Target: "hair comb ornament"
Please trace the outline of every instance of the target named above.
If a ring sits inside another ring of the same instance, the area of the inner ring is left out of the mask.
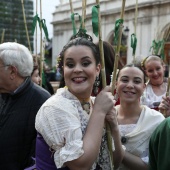
[[[151,54],[153,55],[150,55],[144,58],[141,62],[141,67],[144,68],[145,68],[144,65],[145,67],[145,63],[148,58],[152,56],[155,56],[160,58],[161,60],[161,56],[159,55]]]
[[[62,61],[60,53],[57,58],[57,68],[59,68],[59,71],[61,75],[62,73],[63,61]]]
[[[86,35],[86,30],[81,28],[80,28],[77,34],[73,35],[70,40],[71,40],[81,37],[79,38],[84,38],[92,42],[93,42],[93,40],[91,36],[87,34]]]
[[[141,62],[141,66],[144,70],[145,68],[145,63],[147,59],[149,56],[145,57]]]

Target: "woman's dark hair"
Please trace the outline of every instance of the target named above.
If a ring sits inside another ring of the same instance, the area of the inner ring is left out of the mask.
[[[103,50],[104,54],[105,68],[106,80],[106,84],[109,85],[111,80],[110,77],[112,75],[113,69],[115,58],[115,52],[113,47],[109,42],[103,41]],[[103,88],[102,83],[102,77],[100,73],[99,78],[100,83],[98,89],[99,87],[99,91]],[[99,52],[100,54],[99,43],[99,42],[96,44]],[[96,95],[98,94],[93,94]]]
[[[31,77],[33,75],[34,71],[38,69],[39,71],[40,67],[40,57],[37,55],[32,54],[34,55],[32,55],[33,59],[33,72],[32,70]]]
[[[34,71],[38,69],[39,71],[39,69],[38,65],[34,65],[33,68],[33,72],[32,70],[31,77],[33,75]]]
[[[131,67],[135,67],[142,71],[144,77],[143,77],[144,79],[144,83],[146,83],[146,76],[144,70],[142,68],[140,63],[139,62],[137,63],[133,63],[127,64],[120,70],[119,71],[117,75],[116,81],[117,80],[118,80],[119,75],[122,69],[123,70],[124,68]]]
[[[80,45],[89,47],[91,49],[94,56],[96,62],[96,66],[100,63],[100,59],[99,52],[96,45],[91,41],[84,38],[79,37],[77,38],[76,38],[68,42],[63,48],[63,49],[60,54],[59,59],[58,68],[60,68],[60,70],[62,77],[60,81],[59,89],[60,88],[65,86],[65,84],[63,75],[63,64],[65,51],[69,48],[73,46],[78,46]]]
[[[157,60],[155,61],[160,61],[161,64],[164,65],[164,61],[162,60],[160,55],[157,55],[154,54],[150,55],[144,58],[141,62],[141,66],[144,71],[146,68],[146,66],[145,66],[147,62],[153,60],[151,61]]]
[[[111,76],[113,71],[115,60],[115,52],[114,48],[109,42],[105,41],[103,41],[103,50],[104,54],[105,66],[106,82],[107,85],[110,85],[111,81]],[[99,88],[98,94],[100,91],[100,89],[101,91],[103,87],[102,82],[102,77],[100,73],[99,78],[100,83],[98,88]],[[122,62],[119,59],[118,64],[118,69],[121,69],[123,66]],[[97,46],[100,53],[99,46],[99,42],[96,44]],[[96,96],[97,94],[96,95],[94,91],[93,93],[95,94],[92,94]]]
[[[106,75],[107,73],[110,77],[111,73],[112,75],[113,69],[115,58],[115,52],[113,46],[109,43],[105,41],[103,41],[103,49],[104,55],[105,65],[105,69]],[[99,43],[95,44],[97,45],[98,51],[100,51],[99,48]]]

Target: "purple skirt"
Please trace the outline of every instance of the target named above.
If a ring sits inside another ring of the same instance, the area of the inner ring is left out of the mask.
[[[41,135],[41,134],[38,133],[37,135],[36,142],[36,170],[71,170],[67,167],[61,168],[57,168],[55,164],[54,159],[53,153],[48,149],[50,149]],[[97,165],[95,170],[103,170]]]
[[[49,150],[49,146],[46,143],[41,135],[41,134],[38,133],[37,135],[36,142],[36,170],[68,170],[70,169],[66,167],[64,168],[57,168],[55,164],[54,159],[53,153]]]

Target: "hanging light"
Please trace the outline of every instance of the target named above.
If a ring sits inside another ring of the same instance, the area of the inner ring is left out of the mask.
[[[129,31],[130,31],[127,25],[126,28],[124,30],[124,34],[127,38],[128,37]]]

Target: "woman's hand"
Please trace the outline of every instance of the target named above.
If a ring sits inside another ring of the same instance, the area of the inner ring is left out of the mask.
[[[114,105],[115,101],[114,102],[114,97],[111,92],[111,88],[110,86],[106,86],[97,96],[95,100],[94,107],[94,109],[93,110],[104,113],[105,115],[110,112]]]
[[[162,100],[159,106],[160,112],[163,113],[165,112],[165,116],[167,117],[170,116],[170,96],[166,96],[168,97],[162,97]]]
[[[115,131],[120,130],[118,128],[117,115],[115,107],[114,107],[109,111],[111,112],[108,112],[106,116],[106,120],[109,124],[111,129],[111,131]],[[114,105],[116,103],[115,99],[114,101]]]

